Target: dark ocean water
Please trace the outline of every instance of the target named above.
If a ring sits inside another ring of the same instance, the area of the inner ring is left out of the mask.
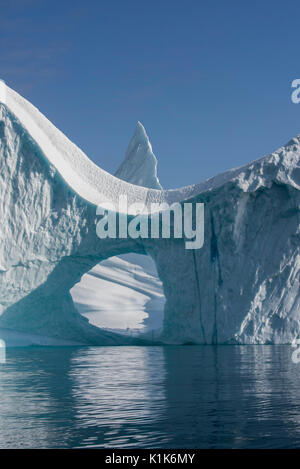
[[[291,359],[293,349],[288,346],[172,346],[168,347],[96,347],[7,349],[7,364],[0,364],[0,448],[72,448],[76,447],[127,448],[287,448],[300,447],[300,364],[294,364]]]

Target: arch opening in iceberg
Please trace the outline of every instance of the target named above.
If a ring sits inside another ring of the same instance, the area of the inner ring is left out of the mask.
[[[115,256],[99,263],[82,277],[80,282],[73,287],[70,292],[76,308],[93,325],[109,330],[132,335],[149,334],[162,328],[164,304],[165,300],[161,281],[158,277],[154,261],[148,256],[140,254],[127,254],[119,256]]]

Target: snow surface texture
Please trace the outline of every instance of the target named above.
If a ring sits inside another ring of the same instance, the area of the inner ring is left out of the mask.
[[[147,189],[121,181],[98,168],[73,144],[28,102],[6,86],[6,95],[0,108],[0,212],[2,223],[0,227],[0,300],[1,308],[0,327],[89,344],[142,343],[141,339],[126,337],[101,330],[88,323],[76,310],[69,292],[82,276],[103,259],[128,252],[147,253],[155,260],[159,276],[163,283],[166,299],[163,330],[160,341],[170,343],[291,343],[300,333],[299,257],[300,157],[300,137],[295,138],[274,153],[243,167],[231,170],[197,185],[171,191]],[[191,200],[205,203],[205,242],[202,249],[196,251],[184,249],[184,240],[164,239],[112,239],[100,240],[95,233],[96,214],[95,205],[102,200],[103,195],[117,198],[120,193],[126,193],[129,199],[136,202]]]
[[[97,326],[112,329],[118,329],[122,332],[126,331],[131,334],[156,330],[162,327],[164,305],[165,301],[160,280],[159,281],[153,260],[148,256],[133,254],[126,254],[122,256],[115,256],[102,262],[93,268],[89,273],[84,275],[79,283],[70,291],[76,307],[91,323]]]

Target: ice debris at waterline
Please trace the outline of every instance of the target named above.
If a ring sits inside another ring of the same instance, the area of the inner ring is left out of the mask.
[[[198,184],[175,190],[166,191],[134,185],[107,173],[90,161],[84,153],[57,129],[33,106],[9,87],[2,85],[0,111],[0,212],[2,222],[0,228],[0,302],[1,308],[0,327],[22,333],[87,344],[114,344],[143,343],[143,338],[130,337],[103,330],[91,324],[75,308],[70,291],[81,278],[103,259],[132,252],[150,255],[155,262],[166,300],[162,332],[158,340],[165,343],[291,343],[300,333],[299,259],[300,153],[300,137],[293,138],[286,146],[267,156],[242,167],[228,171]],[[96,211],[95,206],[103,200],[103,194],[116,203],[120,194],[127,194],[128,203],[171,202],[192,200],[205,203],[205,241],[202,249],[191,251],[184,249],[184,240],[164,239],[99,239],[95,233]],[[156,170],[156,164],[143,166]]]

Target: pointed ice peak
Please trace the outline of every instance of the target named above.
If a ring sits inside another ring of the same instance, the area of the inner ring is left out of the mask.
[[[150,144],[150,142],[145,129],[141,122],[139,121],[138,120],[136,127],[134,135],[135,136],[145,140],[146,141]]]
[[[128,146],[125,156],[125,158],[127,157],[128,153],[130,153],[132,149],[132,145],[135,146],[138,144],[149,148],[149,149],[152,153],[152,147],[148,136],[144,127],[140,121],[138,121],[135,130],[134,134]]]
[[[138,122],[133,136],[129,144],[125,155],[125,159],[115,174],[119,178],[136,185],[154,189],[162,189],[162,187],[157,176],[157,160],[152,151],[152,147],[144,127],[140,122]]]
[[[148,138],[144,127],[140,121],[137,122],[137,123],[135,132],[137,133],[139,132],[144,135]]]

